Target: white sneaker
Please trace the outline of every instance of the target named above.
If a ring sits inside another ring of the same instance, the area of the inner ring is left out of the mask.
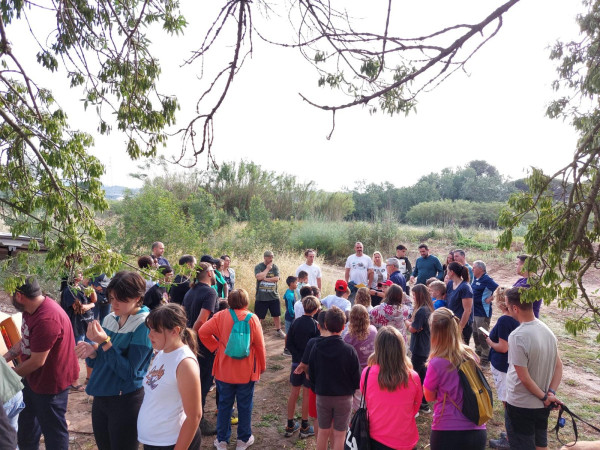
[[[281,338],[284,339],[286,338],[286,334],[280,329],[279,328],[276,332],[276,335]]]
[[[214,443],[214,447],[218,450],[227,450],[227,442],[223,441],[218,441],[217,438],[215,438]]]
[[[254,444],[255,439],[253,435],[251,435],[247,442],[244,442],[238,439],[237,442],[236,446],[236,450],[242,450],[246,449],[252,445]]]

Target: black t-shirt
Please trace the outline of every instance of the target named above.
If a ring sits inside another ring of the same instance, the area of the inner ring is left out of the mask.
[[[175,278],[171,287],[169,291],[170,301],[173,303],[182,304],[186,293],[190,290],[190,285],[189,278],[179,274]]]
[[[205,309],[211,312],[209,319],[217,311],[218,305],[216,291],[210,286],[204,283],[198,283],[186,293],[183,301],[183,305],[188,319],[187,326],[191,329],[199,316],[202,309]]]
[[[145,306],[152,310],[163,304],[166,296],[166,288],[156,284],[148,290],[144,296],[144,300],[143,302]]]
[[[75,301],[78,300],[83,305],[89,304],[90,302],[88,297],[84,294],[83,289],[77,286],[67,286],[63,291],[61,297],[61,305],[69,317],[71,322],[75,337],[78,337],[87,333],[87,323],[93,319],[93,308],[81,314],[76,314],[73,308]]]
[[[310,339],[320,335],[320,333],[317,327],[317,322],[310,316],[304,315],[293,321],[291,326],[287,335],[286,346],[292,355],[292,363],[300,363],[307,344]]]
[[[431,313],[428,307],[422,306],[415,312],[412,327],[419,331],[411,334],[410,349],[413,355],[420,356],[428,356],[430,352],[430,338],[429,317]]]
[[[309,357],[308,372],[311,385],[315,393],[322,396],[345,396],[352,395],[359,386],[361,373],[359,360],[355,348],[344,342],[339,334],[334,336],[325,337],[314,345]]]

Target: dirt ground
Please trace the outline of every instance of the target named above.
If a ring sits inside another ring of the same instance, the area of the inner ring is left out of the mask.
[[[289,391],[289,380],[290,359],[282,355],[283,341],[275,336],[272,326],[266,326],[265,339],[267,350],[267,369],[260,381],[256,384],[252,422],[256,442],[253,448],[268,449],[299,448],[306,449],[316,449],[314,438],[299,440],[297,435],[291,438],[282,437],[285,424],[287,399]],[[575,339],[566,334],[563,328],[565,313],[554,304],[542,306],[542,318],[558,336],[565,367],[563,378],[558,394],[568,405],[591,405],[591,411],[600,411],[600,371],[597,345],[589,348],[579,339]],[[84,393],[71,393],[67,415],[72,442],[71,448],[90,449],[95,448],[91,424],[91,397]],[[512,285],[517,278],[512,264],[506,265],[488,264],[488,272],[501,285]],[[495,417],[488,422],[488,439],[497,437],[504,428],[501,404],[495,402]],[[416,418],[420,433],[419,449],[428,448],[431,414]],[[214,391],[209,394],[205,416],[212,422],[216,422]],[[587,285],[591,288],[600,286],[600,274],[596,273],[590,274]],[[590,430],[579,423],[580,434],[589,439],[594,437]],[[213,437],[204,437],[201,448],[213,448]],[[584,351],[593,352],[596,356],[589,359],[578,358],[577,354]],[[0,309],[10,311],[8,298],[0,298]],[[343,269],[331,266],[322,268],[327,272],[343,274]],[[561,447],[549,431],[551,449]],[[236,430],[234,425],[230,448],[235,448]],[[556,412],[551,415],[549,428],[553,428],[556,418]],[[588,416],[597,425],[600,414]],[[80,383],[84,383],[85,371],[82,363]],[[488,371],[487,376],[491,386],[493,386],[492,378]],[[568,440],[569,434],[565,432],[564,437]],[[495,311],[495,318],[499,317]]]

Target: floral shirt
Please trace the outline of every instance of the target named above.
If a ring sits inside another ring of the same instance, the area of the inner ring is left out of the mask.
[[[412,304],[406,303],[399,305],[389,305],[385,303],[382,303],[377,306],[369,313],[371,322],[377,329],[387,325],[392,326],[399,330],[403,336],[407,344],[408,342],[408,334],[404,322],[412,313],[413,309]]]

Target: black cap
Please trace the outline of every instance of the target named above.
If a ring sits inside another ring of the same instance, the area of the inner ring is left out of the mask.
[[[42,295],[42,291],[38,282],[35,278],[31,277],[26,277],[26,283],[16,289],[16,290],[24,295],[29,298],[35,298]]]
[[[200,260],[200,262],[206,262],[212,264],[216,264],[220,261],[216,259],[209,255],[203,255]]]

